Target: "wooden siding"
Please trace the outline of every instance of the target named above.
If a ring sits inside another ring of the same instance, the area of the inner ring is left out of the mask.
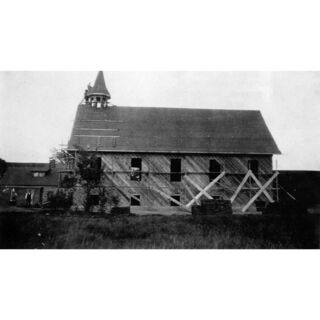
[[[215,159],[221,166],[221,171],[225,171],[225,176],[211,189],[207,192],[212,196],[220,196],[226,199],[230,199],[248,171],[248,160],[259,160],[259,174],[258,179],[263,184],[269,179],[272,174],[272,156],[233,156],[189,155],[145,154],[135,154],[103,154],[101,155],[105,173],[105,180],[104,184],[109,187],[114,187],[119,190],[120,201],[120,205],[126,206],[130,204],[130,199],[131,195],[140,195],[141,202],[141,206],[152,207],[157,207],[170,206],[170,199],[162,196],[156,190],[162,191],[170,196],[175,195],[180,195],[180,201],[184,204],[188,203],[192,198],[190,193],[185,186],[183,175],[185,174],[202,189],[206,187],[209,183],[209,166],[210,160]],[[234,208],[242,208],[258,190],[258,186],[254,183],[252,179],[249,179],[233,204]],[[170,160],[173,158],[179,158],[182,160],[181,164],[182,178],[182,182],[170,182]],[[131,158],[142,158],[142,168],[141,181],[131,181],[130,176]],[[195,195],[199,193],[198,189],[190,183],[186,182],[191,192]],[[259,200],[267,201],[266,196],[262,194],[259,198]],[[271,187],[267,189],[270,191]]]

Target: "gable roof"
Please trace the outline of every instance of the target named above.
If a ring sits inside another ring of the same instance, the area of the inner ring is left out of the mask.
[[[2,179],[0,179],[0,184],[8,186],[28,186],[32,187],[43,186],[58,186],[58,172],[55,170],[49,170],[49,163],[7,163],[8,167]],[[43,177],[34,177],[32,172],[46,172],[46,175]]]
[[[68,148],[71,150],[80,147],[90,151],[129,152],[197,153],[244,154],[279,154],[280,152],[259,111],[229,110],[195,109],[140,107],[122,107],[114,106],[106,108],[93,108],[88,105],[79,105]]]

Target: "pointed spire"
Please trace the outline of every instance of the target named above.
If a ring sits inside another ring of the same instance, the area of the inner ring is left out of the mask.
[[[104,77],[103,72],[104,71],[99,71],[94,85],[90,90],[90,95],[103,95],[107,97],[109,99],[111,98],[110,94],[106,86]]]
[[[105,107],[109,106],[109,101],[111,98],[111,96],[106,86],[103,73],[102,71],[99,71],[95,82],[93,87],[89,84],[87,88],[87,90],[85,90],[84,98],[84,104],[89,104],[93,107],[102,108],[100,107]]]

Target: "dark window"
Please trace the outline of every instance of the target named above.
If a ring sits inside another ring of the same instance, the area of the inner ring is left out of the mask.
[[[102,161],[100,157],[96,158],[96,165],[98,170],[100,170],[102,166]]]
[[[182,177],[181,170],[181,159],[171,159],[170,176],[170,180],[173,181],[181,181],[181,175]]]
[[[180,202],[180,196],[178,195],[174,195],[170,197]],[[178,204],[172,201],[171,201],[170,205],[173,206],[180,206]]]
[[[90,200],[89,200],[91,205],[99,205],[99,199],[100,201],[99,196],[100,195],[90,195]]]
[[[100,102],[101,98],[100,100],[100,97],[97,97],[96,101],[97,99],[97,102]]]
[[[210,160],[209,167],[209,180],[211,181],[213,180],[220,175],[221,171],[221,166],[217,161],[213,159],[214,160]]]
[[[255,175],[258,175],[259,173],[259,164],[258,160],[249,160],[248,163],[248,169],[252,171]]]
[[[142,159],[140,158],[132,158],[131,161],[131,172],[130,176],[131,180],[137,181],[141,181],[142,162]]]
[[[134,195],[132,196],[131,197],[131,206],[140,206],[140,195]]]
[[[223,200],[223,197],[222,196],[212,195],[212,199],[215,200]]]

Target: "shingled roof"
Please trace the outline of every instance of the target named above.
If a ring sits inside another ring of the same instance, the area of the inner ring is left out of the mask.
[[[69,150],[73,150],[79,147],[93,151],[123,152],[174,153],[208,153],[231,154],[279,154],[280,152],[271,134],[268,129],[260,111],[226,110],[171,108],[137,107],[122,107],[114,106],[106,108],[93,108],[88,105],[79,105],[69,144]]]
[[[49,163],[8,163],[7,169],[2,179],[0,179],[0,184],[8,186],[26,186],[30,187],[51,186],[58,187],[58,172],[54,170],[49,170]],[[46,175],[43,177],[34,177],[32,172],[46,172]]]

